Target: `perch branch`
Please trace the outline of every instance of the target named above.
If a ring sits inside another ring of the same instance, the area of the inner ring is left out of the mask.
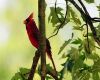
[[[28,80],[33,80],[33,79],[35,72],[36,68],[40,55],[39,51],[38,50],[35,52],[35,56],[34,56],[32,65],[28,78]]]
[[[83,19],[85,22],[87,22],[88,25],[89,25],[90,29],[91,29],[94,39],[100,47],[100,40],[99,37],[97,36],[97,33],[95,28],[92,22],[92,20],[83,3],[81,2],[81,0],[77,0],[80,1],[80,3],[82,6],[84,10],[84,11],[76,3],[74,0],[68,0],[69,2],[72,3],[85,19],[85,20]],[[85,11],[85,12],[84,11]]]

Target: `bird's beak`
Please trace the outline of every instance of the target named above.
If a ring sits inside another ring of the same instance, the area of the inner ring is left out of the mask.
[[[25,19],[23,23],[26,24],[27,22]]]

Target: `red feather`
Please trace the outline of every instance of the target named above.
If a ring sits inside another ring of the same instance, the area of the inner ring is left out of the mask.
[[[30,41],[33,46],[37,48],[39,47],[39,43],[38,36],[40,36],[41,35],[39,31],[33,18],[33,12],[24,22],[24,23],[26,26],[27,33]],[[51,52],[52,54],[51,49],[51,47],[48,39],[46,39],[46,50],[47,54],[51,60],[56,71],[55,65],[53,60],[52,56]]]

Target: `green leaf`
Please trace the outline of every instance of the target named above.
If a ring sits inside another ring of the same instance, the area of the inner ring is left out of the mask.
[[[73,70],[77,70],[78,68],[79,70],[84,67],[84,64],[83,64],[83,59],[79,58],[75,61],[75,64]],[[79,69],[80,68],[80,69]]]
[[[83,43],[81,43],[78,47],[79,52],[83,50]]]
[[[94,60],[92,61],[97,61],[99,59],[99,55],[95,53],[90,54],[92,55],[88,54],[87,55],[88,58]]]
[[[79,53],[78,49],[74,48],[76,47],[71,47],[71,49],[68,54],[70,54],[70,57],[71,59],[76,61],[79,57]]]
[[[100,6],[96,6],[98,10],[99,12],[100,10]]]
[[[92,75],[93,80],[100,80],[100,77],[98,72],[93,72]]]
[[[73,27],[74,30],[78,30],[82,31],[84,29],[80,27],[81,26],[75,25]]]
[[[23,75],[19,72],[17,73],[15,73],[15,74],[12,78],[11,80],[28,80],[26,79],[25,79]]]
[[[64,42],[62,46],[61,46],[59,51],[58,54],[60,54],[64,49],[71,41],[73,39],[69,39],[69,40]]]
[[[53,26],[58,25],[56,24],[60,23],[57,17],[57,15],[61,15],[59,16],[62,20],[62,17],[64,20],[63,13],[61,12],[63,9],[59,7],[56,8],[57,12],[57,14],[56,16],[55,9],[54,7],[50,7],[50,14],[48,18],[48,21],[51,22]]]
[[[100,57],[99,59],[95,61],[93,67],[92,68],[93,70],[91,71],[96,72],[100,72]]]
[[[27,80],[29,71],[30,71],[30,69],[24,68],[20,68],[20,71],[16,73],[15,74],[12,78],[11,80]]]
[[[26,74],[30,72],[30,69],[24,68],[20,68],[20,73],[22,74]]]
[[[94,0],[84,0],[88,3],[94,3]]]
[[[69,19],[73,21],[76,25],[80,26],[81,24],[81,22],[79,18],[78,17],[78,16],[74,10],[69,6],[68,13]]]
[[[46,66],[47,70],[51,71],[52,69],[53,68],[49,65],[51,64],[47,64]]]
[[[11,80],[23,80],[19,72],[17,73],[15,73],[15,74],[12,78]]]
[[[79,38],[77,39],[76,39],[71,43],[74,44],[81,44],[82,42],[83,41]]]
[[[29,78],[28,77],[28,75],[30,71],[30,69],[24,68],[20,68],[20,72],[25,79]]]
[[[64,75],[64,68],[62,68],[62,70],[60,72],[60,79],[58,80],[62,80]]]
[[[49,76],[46,76],[46,80],[48,80],[53,79]]]
[[[90,76],[90,73],[88,71],[84,71],[80,77],[79,76],[79,80],[89,80]]]
[[[89,70],[88,72],[89,67],[84,64],[84,60],[80,58],[76,61],[75,62],[75,63],[72,70],[72,80],[89,80],[90,76]]]
[[[97,29],[97,36],[100,40],[100,24],[98,25],[96,31]]]

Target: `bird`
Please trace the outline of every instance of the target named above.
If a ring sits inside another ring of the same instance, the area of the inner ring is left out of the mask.
[[[39,47],[39,41],[38,36],[41,36],[41,34],[38,28],[37,27],[37,26],[33,18],[33,13],[31,13],[28,18],[24,20],[24,24],[26,25],[26,30],[30,41],[33,46],[38,49]],[[46,37],[46,50],[45,50],[53,65],[54,69],[57,75],[57,72],[54,61],[52,57],[52,55],[50,43],[48,39]]]

